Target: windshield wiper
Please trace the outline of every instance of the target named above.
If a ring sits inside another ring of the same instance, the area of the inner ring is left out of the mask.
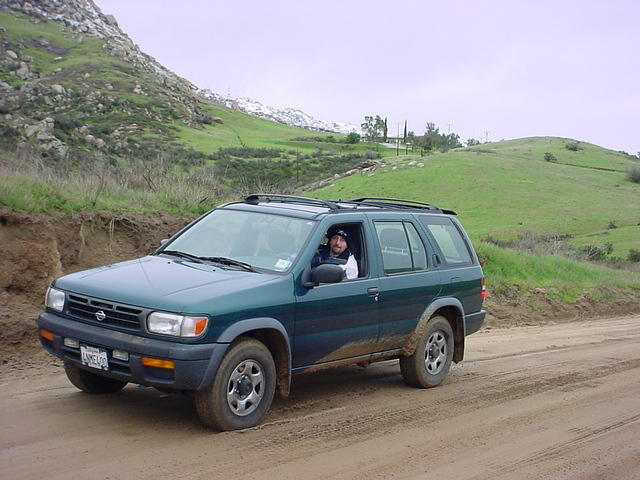
[[[202,260],[209,261],[220,264],[224,265],[235,266],[239,267],[247,271],[254,272],[258,272],[251,264],[230,258],[226,257],[216,256],[210,257],[198,257]]]
[[[186,259],[199,263],[203,263],[203,260],[207,260],[204,258],[200,257],[190,254],[176,250],[164,250],[158,253],[162,254],[166,254]]]
[[[236,266],[251,272],[258,272],[251,264],[226,257],[216,256],[207,257],[205,256],[198,256],[175,250],[165,250],[158,253],[171,255],[187,259],[198,263],[209,262],[217,263],[223,265]]]

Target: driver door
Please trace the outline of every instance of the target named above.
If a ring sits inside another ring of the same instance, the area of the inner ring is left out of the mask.
[[[366,272],[367,276],[332,284],[323,284],[310,289],[297,288],[295,333],[293,359],[293,369],[360,356],[366,356],[374,351],[379,332],[378,279],[371,276],[367,259],[371,258],[369,235],[365,235],[365,225],[361,222],[356,224],[359,234],[357,249],[359,253],[360,272]]]

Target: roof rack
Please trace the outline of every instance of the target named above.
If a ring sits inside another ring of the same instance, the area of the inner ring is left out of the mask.
[[[434,205],[422,202],[401,199],[380,197],[365,197],[344,201],[329,201],[306,197],[278,194],[261,194],[252,194],[244,198],[244,203],[256,205],[261,201],[268,203],[271,202],[297,204],[323,207],[333,211],[354,208],[358,206],[381,208],[406,209],[417,209],[433,211],[433,212],[457,215],[455,211],[440,208]]]
[[[446,214],[457,215],[455,211],[447,209],[442,209],[434,205],[427,203],[410,200],[382,197],[362,197],[346,201],[349,203],[356,203],[364,205],[390,207],[404,209],[419,209],[435,211],[439,211]]]
[[[334,202],[305,197],[276,194],[251,194],[245,198],[244,203],[257,204],[261,201],[269,202],[290,203],[309,205],[316,206],[321,206],[333,210],[341,209],[339,208],[341,207]]]

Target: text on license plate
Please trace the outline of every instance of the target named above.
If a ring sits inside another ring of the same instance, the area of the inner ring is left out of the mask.
[[[82,364],[90,367],[99,369],[104,370],[108,370],[108,362],[107,351],[101,348],[84,345],[81,345],[80,348],[81,356],[81,360]]]

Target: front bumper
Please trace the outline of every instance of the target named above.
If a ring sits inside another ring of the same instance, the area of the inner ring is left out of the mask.
[[[229,344],[187,344],[148,338],[107,329],[71,320],[50,312],[44,312],[38,318],[38,327],[53,333],[55,337],[50,341],[40,336],[41,343],[48,352],[64,360],[64,362],[106,377],[148,386],[180,390],[199,390],[207,387],[212,383],[219,365]],[[80,349],[66,346],[63,342],[65,337],[77,339],[80,343],[102,348],[107,350],[109,370],[105,371],[82,366],[80,356]],[[142,356],[174,361],[176,369],[166,369],[146,366],[141,363]],[[114,349],[129,352],[129,361],[124,361],[113,358],[112,353]]]

